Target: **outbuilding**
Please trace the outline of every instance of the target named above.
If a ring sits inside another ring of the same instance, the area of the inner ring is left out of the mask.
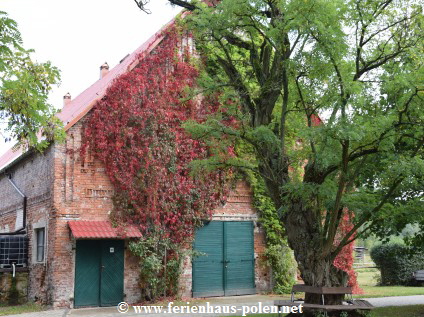
[[[111,70],[105,62],[100,68],[100,78],[73,100],[69,94],[65,95],[63,109],[57,116],[65,123],[66,141],[62,144],[53,144],[42,154],[34,151],[20,152],[11,150],[0,158],[0,285],[10,286],[9,280],[13,271],[26,276],[28,288],[27,298],[59,307],[110,306],[123,301],[134,303],[140,300],[139,261],[127,248],[129,240],[142,238],[139,229],[130,226],[121,231],[113,227],[109,219],[113,207],[112,198],[114,189],[101,162],[89,156],[83,160],[79,157],[82,129],[94,104],[104,96],[107,88],[114,79],[135,68],[142,53],[149,54],[162,42],[161,30]],[[187,297],[227,296],[269,291],[271,287],[271,274],[264,257],[265,235],[258,222],[258,216],[252,205],[252,195],[247,182],[239,182],[223,206],[215,210],[212,220],[196,232],[193,248],[208,255],[198,257],[192,262],[188,256],[184,262],[183,272],[180,278],[180,296]],[[8,244],[6,257],[6,240],[20,240],[18,252]],[[19,260],[11,257],[20,252]],[[2,294],[7,297],[7,289],[2,289]]]

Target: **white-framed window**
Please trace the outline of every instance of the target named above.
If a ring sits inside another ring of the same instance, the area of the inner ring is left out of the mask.
[[[43,227],[41,228],[39,228],[35,229],[35,246],[36,262],[44,262],[45,252],[45,228]]]

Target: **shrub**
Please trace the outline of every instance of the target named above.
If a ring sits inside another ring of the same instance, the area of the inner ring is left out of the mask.
[[[384,245],[380,245],[372,248],[370,254],[372,259],[380,270],[381,274],[381,285],[410,285],[414,282],[412,276],[413,272],[420,269],[424,269],[424,252],[412,251],[409,247],[399,244],[388,244]]]
[[[133,254],[137,255],[140,259],[140,285],[142,296],[142,300],[156,300],[161,297],[174,296],[178,293],[179,279],[181,272],[181,261],[185,257],[178,244],[172,243],[171,239],[164,239],[160,233],[152,233],[147,237],[134,241],[129,244],[129,248]]]

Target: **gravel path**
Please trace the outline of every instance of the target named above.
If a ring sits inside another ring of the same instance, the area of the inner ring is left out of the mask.
[[[418,304],[424,305],[424,295],[415,295],[413,296],[398,296],[394,297],[372,298],[366,298],[367,302],[368,301],[373,305],[377,307],[396,306],[396,307],[400,306],[415,305],[420,305]]]

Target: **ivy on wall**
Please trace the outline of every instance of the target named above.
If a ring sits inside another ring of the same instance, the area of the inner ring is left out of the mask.
[[[287,246],[287,241],[284,235],[284,229],[278,217],[277,211],[272,201],[266,193],[265,183],[264,185],[262,178],[257,177],[251,172],[246,172],[247,178],[253,192],[253,202],[260,215],[260,222],[266,233],[266,249],[265,253],[268,263],[272,269],[273,285],[273,291],[276,293],[290,293],[293,285],[296,281],[295,279],[297,268],[291,249]]]
[[[202,141],[191,138],[182,127],[182,123],[187,120],[201,121],[209,114],[217,110],[219,103],[213,96],[195,99],[187,98],[188,88],[193,86],[199,73],[198,68],[191,63],[190,48],[184,44],[182,35],[177,26],[172,26],[159,36],[163,40],[148,55],[137,57],[141,60],[135,68],[115,79],[103,98],[95,106],[84,127],[83,137],[82,158],[88,150],[96,158],[103,162],[107,173],[115,189],[113,220],[117,225],[134,224],[139,227],[143,235],[141,240],[130,245],[130,250],[140,257],[141,287],[147,300],[175,294],[178,287],[179,268],[182,259],[181,251],[192,239],[195,228],[201,225],[203,219],[209,219],[213,210],[227,197],[227,173],[217,169],[191,176],[189,165],[190,161],[205,159],[210,155],[207,147]]]

